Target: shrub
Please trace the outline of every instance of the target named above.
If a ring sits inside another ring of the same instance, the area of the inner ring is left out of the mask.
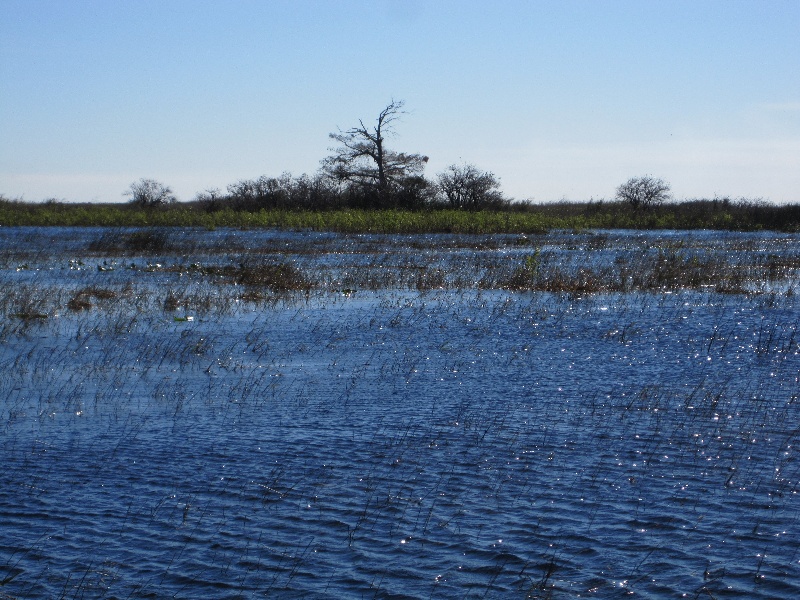
[[[499,181],[492,172],[482,172],[473,165],[452,165],[437,176],[437,186],[447,204],[452,208],[473,210],[496,209],[506,206],[508,202],[501,193]]]

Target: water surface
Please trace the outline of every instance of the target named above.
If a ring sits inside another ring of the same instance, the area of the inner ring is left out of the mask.
[[[397,266],[425,259],[452,270],[454,264],[504,264],[531,251],[516,238],[432,237],[412,252],[407,238],[276,232],[182,232],[193,253],[166,250],[161,256],[91,254],[85,242],[99,231],[17,229],[0,231],[5,264],[0,277],[6,290],[0,345],[0,596],[14,598],[259,598],[676,597],[794,598],[800,595],[800,534],[798,530],[798,313],[791,271],[757,293],[729,294],[703,289],[651,292],[584,294],[468,288],[335,289],[347,283],[340,273],[392,259]],[[256,303],[233,300],[237,286],[201,281],[187,270],[145,270],[143,266],[229,260],[216,249],[221,238],[244,257],[289,243],[282,258],[328,274],[329,288],[281,295]],[[536,247],[563,255],[564,265],[657,251],[675,237],[694,252],[794,256],[798,239],[786,235],[610,234],[599,246],[596,234],[558,234],[535,240]],[[87,284],[116,290],[118,295],[79,312],[65,309],[66,299]],[[206,294],[207,302],[163,310],[165,292]],[[48,318],[19,319],[23,295]]]

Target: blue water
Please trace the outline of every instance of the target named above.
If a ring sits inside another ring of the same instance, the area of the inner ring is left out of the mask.
[[[133,280],[129,294],[77,314],[63,309],[68,283],[102,281],[97,269],[69,270],[60,249],[31,251],[28,268],[17,271],[10,251],[2,283],[23,285],[29,302],[45,308],[50,318],[21,323],[12,316],[22,299],[8,291],[0,347],[0,598],[280,598],[677,597],[793,598],[800,596],[800,536],[797,504],[800,343],[795,295],[700,292],[576,295],[473,290],[319,292],[258,304],[217,304],[205,311],[177,310],[186,322],[159,308],[164,280],[145,284],[142,271],[118,269],[108,274],[111,288]],[[161,276],[171,288],[229,294],[224,286],[208,290],[173,273]],[[603,252],[623,251],[631,243],[622,237]],[[77,232],[58,242],[81,250]],[[486,250],[505,260],[503,247]]]

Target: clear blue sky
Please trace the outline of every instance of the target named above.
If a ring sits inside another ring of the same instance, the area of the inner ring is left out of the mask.
[[[137,178],[154,178],[171,186],[181,200],[191,200],[197,192],[265,174],[316,172],[331,143],[327,133],[372,120],[391,99],[404,99],[408,112],[397,126],[394,149],[430,155],[426,173],[430,178],[450,164],[467,162],[497,174],[508,196],[540,202],[613,197],[616,186],[632,176],[652,174],[671,182],[676,197],[761,197],[776,202],[800,202],[800,0],[714,1],[355,0],[217,1],[195,0],[0,0],[0,194],[27,200],[122,201],[125,189]]]

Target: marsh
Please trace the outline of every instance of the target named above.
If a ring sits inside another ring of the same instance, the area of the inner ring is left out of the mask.
[[[796,597],[800,592],[797,462],[800,352],[797,295],[800,238],[795,234],[683,232],[555,232],[539,235],[348,235],[302,231],[170,230],[153,242],[140,230],[0,228],[0,464],[0,596],[23,598],[477,597],[698,596]]]

